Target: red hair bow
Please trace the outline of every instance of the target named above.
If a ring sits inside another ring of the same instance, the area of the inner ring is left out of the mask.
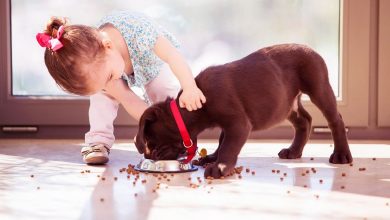
[[[52,51],[56,51],[64,46],[63,45],[59,40],[62,35],[64,31],[64,27],[62,26],[60,26],[57,31],[57,36],[58,37],[54,38],[47,34],[43,33],[38,33],[36,36],[36,38],[40,46],[48,48],[52,50]]]

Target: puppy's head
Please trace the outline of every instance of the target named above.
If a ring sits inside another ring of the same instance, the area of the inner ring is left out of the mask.
[[[140,154],[144,154],[145,159],[160,160],[176,160],[180,154],[184,154],[186,150],[182,144],[182,142],[180,134],[170,110],[169,103],[171,99],[167,99],[166,101],[155,104],[147,109],[140,118],[138,133],[135,140],[135,144]]]

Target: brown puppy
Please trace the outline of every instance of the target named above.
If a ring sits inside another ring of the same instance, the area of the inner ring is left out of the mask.
[[[210,67],[201,72],[196,78],[196,82],[207,98],[207,102],[202,109],[190,112],[184,109],[179,109],[192,139],[195,143],[197,135],[206,128],[215,127],[221,127],[222,131],[218,150],[199,162],[203,164],[213,162],[205,169],[205,176],[211,176],[217,178],[231,173],[236,165],[237,158],[251,131],[269,128],[287,119],[291,122],[295,129],[294,140],[289,148],[283,149],[279,152],[279,157],[283,159],[291,159],[300,158],[311,131],[311,117],[301,104],[300,97],[302,93],[307,94],[311,100],[321,111],[325,117],[332,132],[335,148],[329,160],[330,163],[344,164],[353,162],[348,144],[343,120],[337,109],[335,97],[329,83],[326,64],[320,55],[306,46],[294,44],[284,44],[263,48],[239,60],[222,65]],[[177,159],[178,155],[185,152],[181,137],[170,110],[169,100],[155,104],[146,110],[140,119],[139,128],[135,144],[140,153],[145,153],[145,157],[157,160],[172,159]]]

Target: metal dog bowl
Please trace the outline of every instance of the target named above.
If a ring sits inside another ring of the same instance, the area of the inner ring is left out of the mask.
[[[156,161],[148,159],[142,159],[139,164],[138,164],[133,168],[136,170],[141,172],[162,173],[175,173],[190,172],[198,170],[198,168],[190,163],[184,164],[177,160],[160,160]]]

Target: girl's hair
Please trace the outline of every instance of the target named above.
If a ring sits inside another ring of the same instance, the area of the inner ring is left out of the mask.
[[[57,36],[57,32],[60,26],[64,26],[64,31],[59,40],[63,45],[63,47],[55,51],[51,50],[50,48],[46,48],[44,56],[45,62],[49,72],[56,82],[62,89],[74,94],[83,95],[88,95],[90,90],[88,86],[89,78],[89,74],[82,72],[81,67],[82,67],[81,63],[92,63],[97,59],[101,58],[104,52],[104,47],[98,35],[98,31],[95,28],[83,25],[68,25],[68,19],[61,17],[52,17],[47,24],[44,33],[49,35],[54,38]]]

